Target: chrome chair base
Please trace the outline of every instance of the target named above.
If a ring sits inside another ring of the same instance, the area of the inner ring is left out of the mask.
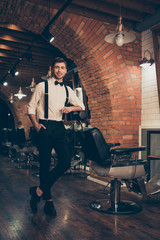
[[[110,200],[104,199],[101,199],[94,201],[90,203],[90,207],[94,210],[98,211],[99,212],[111,214],[116,215],[121,215],[137,213],[141,211],[142,209],[142,207],[138,204],[134,202],[128,201],[122,201],[117,204],[111,204]]]

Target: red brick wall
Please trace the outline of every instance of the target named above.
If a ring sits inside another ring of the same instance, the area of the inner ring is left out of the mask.
[[[51,31],[55,36],[54,44],[68,57],[74,60],[78,67],[80,77],[88,97],[89,108],[91,112],[91,125],[100,128],[108,142],[119,142],[124,145],[131,146],[138,144],[138,130],[141,120],[141,72],[138,66],[138,60],[141,54],[141,48],[140,35],[137,35],[137,38],[134,43],[126,44],[122,47],[118,47],[113,44],[109,44],[104,41],[104,37],[110,30],[114,30],[116,26],[106,25],[99,22],[72,15],[64,15],[64,19],[56,23]],[[64,27],[63,21],[67,23]],[[58,34],[60,30],[61,34]]]
[[[87,94],[89,107],[91,114],[91,118],[90,122],[92,126],[95,126],[101,129],[105,137],[108,142],[119,142],[124,145],[131,146],[138,144],[138,130],[141,120],[141,74],[140,69],[138,66],[138,59],[141,55],[141,48],[140,35],[137,34],[137,38],[134,43],[126,44],[122,47],[118,47],[113,44],[109,44],[104,41],[104,36],[110,32],[115,30],[116,26],[110,24],[106,24],[90,19],[66,13],[59,17],[50,30],[55,35],[54,45],[62,51],[67,57],[71,59],[77,64],[80,78]],[[16,17],[11,21],[21,27],[36,33],[41,33],[45,26],[48,18],[45,14],[44,9],[37,8],[33,15],[28,5],[24,4],[20,13],[19,22]],[[23,110],[26,105],[29,98],[24,100],[24,103],[17,103],[15,110],[17,113],[18,119],[22,120],[23,124],[27,130],[30,126],[30,122],[28,120],[24,120],[26,113],[22,114]],[[3,18],[3,21],[9,21],[8,16]],[[52,13],[54,16],[55,12]]]

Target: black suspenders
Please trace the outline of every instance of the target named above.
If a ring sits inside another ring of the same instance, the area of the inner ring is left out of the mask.
[[[68,89],[66,85],[64,85],[66,92],[66,97],[65,106],[67,106],[68,105],[69,95]]]
[[[46,79],[45,84],[45,96],[44,100],[45,102],[44,107],[45,105],[45,110],[44,113],[45,111],[44,115],[45,119],[48,119],[48,82]],[[68,104],[69,96],[69,94],[67,86],[64,85],[66,92],[66,97],[65,106],[69,105]],[[64,115],[63,113],[62,119],[64,119]]]
[[[66,97],[65,106],[69,105],[68,104],[69,97],[68,88],[64,85],[66,92]],[[62,120],[64,120],[65,116],[64,112],[62,115]]]
[[[46,79],[45,84],[45,99],[44,97],[45,102],[44,107],[45,105],[45,115],[44,113],[45,117],[44,115],[45,119],[48,119],[48,82]]]

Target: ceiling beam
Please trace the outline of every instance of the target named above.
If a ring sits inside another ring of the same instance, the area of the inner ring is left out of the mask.
[[[38,45],[37,41],[36,43],[34,42],[33,46],[28,44],[23,44],[19,42],[5,41],[7,40],[1,39],[0,40],[0,51],[1,49],[5,50],[9,50],[13,51],[17,49],[18,52],[20,53],[24,53],[30,45],[31,48],[32,46],[32,50],[36,52],[41,52],[45,54],[48,53],[50,53],[53,48],[53,52],[54,51],[56,50],[54,46],[52,45],[48,45],[50,46],[43,44],[45,45]]]
[[[92,2],[92,6],[90,0],[84,0],[78,1],[80,0],[74,0],[74,5],[75,3],[77,7],[82,7],[82,6],[88,9],[89,10],[95,10],[99,12],[101,12],[107,14],[116,15],[118,18],[120,15],[120,8],[119,4],[117,5],[113,3],[106,2],[99,0],[100,1],[94,0]],[[121,9],[122,13],[122,17],[128,19],[135,21],[137,21],[141,22],[143,20],[141,15],[140,11],[135,11],[134,8],[130,9],[124,7]],[[72,5],[71,6],[72,8]]]
[[[137,0],[122,0],[124,1],[116,0],[107,0],[105,1],[106,5],[109,3],[118,5],[120,10],[120,4],[121,6],[122,13],[124,8],[132,10],[137,11],[140,13],[144,12],[149,14],[153,14],[155,13],[155,9],[151,3],[147,3],[146,1],[142,1],[144,2]],[[94,1],[98,2],[95,0],[94,0]],[[74,0],[77,1],[79,0]]]
[[[160,1],[158,0],[147,0],[144,2],[151,2],[152,5],[154,3],[160,5]]]
[[[93,9],[85,7],[71,3],[66,9],[65,12],[66,12],[81,16],[88,18],[90,18],[103,22],[114,24],[116,25],[117,23],[117,18],[119,15],[118,13],[119,11],[117,7],[117,16],[115,16],[111,15],[111,12],[113,12],[113,11],[110,7],[110,11],[111,11],[109,14],[107,11],[100,11]],[[55,0],[50,2],[50,9],[59,9],[63,5],[65,1],[59,0]],[[44,7],[47,9],[48,6],[47,3],[42,0],[27,0],[30,4],[43,6]],[[128,20],[129,21],[125,21],[125,26],[129,28],[132,28],[132,22]],[[139,14],[137,17],[138,18],[140,22],[142,19]],[[133,20],[135,20],[135,18],[133,15]],[[129,20],[129,16],[128,14],[128,18]],[[101,1],[100,1],[101,3],[103,2]],[[49,13],[49,8],[48,11]],[[132,17],[132,14],[131,15]]]
[[[0,54],[2,54],[0,55],[5,54],[12,57],[19,58],[21,54],[22,55],[24,52],[25,51],[21,52],[18,50],[20,49],[12,50],[12,51],[4,49],[0,49]],[[51,52],[51,48],[49,52],[49,49],[48,52],[44,51],[41,51],[39,47],[38,49],[32,48],[32,54],[34,59],[38,58],[42,58],[46,57],[46,54]]]
[[[158,8],[155,14],[151,16],[146,17],[143,21],[143,22],[135,24],[133,27],[133,28],[136,32],[140,32],[144,31],[148,29],[150,29],[154,26],[160,23],[160,8]]]

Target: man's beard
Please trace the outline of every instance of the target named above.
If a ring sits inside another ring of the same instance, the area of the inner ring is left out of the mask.
[[[52,76],[56,79],[59,80],[63,80],[63,76],[59,77],[57,75],[53,74]]]

